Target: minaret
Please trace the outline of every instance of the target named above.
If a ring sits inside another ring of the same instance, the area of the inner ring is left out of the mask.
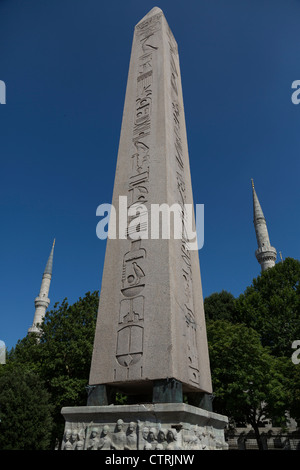
[[[252,184],[253,198],[253,219],[256,235],[257,240],[258,248],[255,252],[256,257],[261,266],[261,270],[262,272],[269,268],[274,267],[277,256],[277,253],[275,248],[271,246],[268,233],[266,222],[262,209],[260,204],[255,190],[254,185],[253,179],[251,179]]]
[[[41,286],[39,296],[35,300],[35,311],[34,320],[32,326],[28,329],[28,333],[39,333],[39,329],[38,325],[42,323],[44,317],[47,309],[50,303],[50,299],[48,297],[51,279],[52,278],[53,256],[54,251],[55,239],[54,239],[51,251],[43,274]]]

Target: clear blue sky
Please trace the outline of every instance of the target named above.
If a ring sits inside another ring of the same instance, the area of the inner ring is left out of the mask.
[[[300,79],[300,1],[292,0],[165,0],[155,2],[144,0],[113,0],[109,2],[94,0],[0,0],[0,80],[6,81],[7,105],[0,105],[0,152],[1,160],[0,203],[1,211],[0,252],[0,338],[10,348],[26,335],[34,314],[34,298],[38,295],[43,271],[55,236],[56,240],[53,274],[50,292],[51,306],[67,297],[71,304],[87,292],[100,289],[105,247],[105,243],[96,237],[96,207],[111,200],[134,25],[155,5],[162,9],[178,43],[179,49],[194,197],[194,202],[205,204],[205,243],[199,253],[204,296],[226,289],[238,297],[261,271],[255,257],[256,241],[252,218],[251,177],[254,182],[267,222],[272,245],[286,257],[299,258],[299,191],[300,107],[291,102],[292,82]]]

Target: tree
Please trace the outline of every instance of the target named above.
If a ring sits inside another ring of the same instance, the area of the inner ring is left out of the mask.
[[[2,365],[0,371],[0,449],[5,450],[45,450],[49,448],[52,428],[53,423],[51,413],[50,396],[39,376],[30,370],[15,365],[7,366]]]
[[[235,322],[245,324],[258,332],[263,346],[268,346],[273,354],[278,357],[282,356],[291,357],[291,346],[294,340],[300,339],[300,261],[288,257],[285,261],[278,263],[272,268],[265,271],[253,281],[252,285],[245,290],[244,294],[240,295],[236,302],[236,308],[237,314],[235,318]]]
[[[278,359],[278,369],[284,374],[286,379],[287,397],[287,409],[291,417],[295,419],[297,423],[300,423],[300,364],[294,364],[290,358],[283,357]]]
[[[236,314],[236,310],[235,297],[230,293],[224,290],[219,293],[214,293],[204,299],[204,307],[206,319],[207,321],[216,320],[222,320],[235,321]]]
[[[209,322],[207,328],[210,358],[215,397],[214,404],[214,411],[228,416],[238,423],[250,423],[254,430],[259,448],[263,448],[259,431],[259,424],[262,419],[271,418],[275,416],[284,416],[286,409],[287,393],[285,385],[285,378],[277,366],[277,358],[273,357],[266,348],[261,345],[259,334],[252,329],[240,324],[233,324],[228,321],[219,320]]]
[[[56,304],[53,310],[47,312],[41,328],[41,335],[30,334],[18,343],[8,356],[8,361],[29,368],[37,373],[45,383],[50,394],[53,407],[53,417],[55,425],[53,429],[52,447],[56,439],[60,439],[63,433],[64,421],[60,411],[63,406],[75,406],[86,405],[87,396],[86,387],[88,383],[99,297],[98,292],[88,293],[71,306],[66,299],[60,304]]]

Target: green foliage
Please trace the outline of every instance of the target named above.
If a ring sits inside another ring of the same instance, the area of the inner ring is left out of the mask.
[[[236,301],[236,312],[237,310],[236,322],[243,323],[259,332],[262,345],[270,347],[272,353],[278,357],[283,356],[290,357],[291,353],[291,346],[293,341],[300,338],[300,262],[291,258],[287,258],[284,262],[277,263],[273,268],[267,270],[255,279],[252,284]]]
[[[224,290],[219,293],[214,293],[204,299],[204,307],[206,319],[207,321],[216,320],[222,320],[235,321],[236,313],[236,300],[232,294]]]
[[[286,404],[290,414],[299,424],[300,422],[300,364],[294,364],[290,358],[285,358],[283,357],[278,359],[278,370],[285,375],[287,395],[286,396]]]
[[[259,432],[259,426],[261,421],[269,418],[280,417],[283,425],[288,401],[286,382],[286,378],[283,371],[278,368],[278,359],[270,354],[268,349],[261,345],[259,334],[252,329],[240,324],[235,324],[222,320],[208,323],[208,337],[210,358],[215,395],[214,406],[214,411],[227,415],[236,423],[244,425],[247,423],[251,424],[255,432],[259,448],[262,448]]]
[[[218,320],[208,324],[208,339],[212,376],[216,397],[214,403],[215,410],[231,417],[237,422],[256,424],[263,416],[266,418],[274,416],[284,415],[286,393],[285,386],[285,377],[277,368],[277,359],[270,354],[268,350],[261,345],[258,333],[244,325],[234,324],[227,321]]]
[[[236,299],[228,292],[214,293],[205,299],[204,304],[207,323],[213,320],[227,320],[233,323],[244,324],[258,332],[263,346],[268,346],[273,354],[278,357],[291,357],[291,346],[293,341],[300,338],[300,261],[288,257],[282,262],[278,263],[272,268],[267,270],[253,280],[252,285],[246,288],[245,292]]]
[[[296,420],[300,420],[300,367],[291,362],[292,342],[300,338],[300,263],[288,257],[284,262],[279,263],[256,278],[243,294],[236,298],[228,292],[215,293],[205,299],[205,307],[212,377],[215,396],[214,411],[227,415],[239,423],[251,423],[257,434],[260,419],[269,417],[282,419],[287,409]],[[61,440],[64,424],[60,411],[63,406],[85,406],[87,398],[86,387],[88,383],[99,297],[98,292],[88,293],[71,306],[66,300],[47,313],[41,328],[41,336],[30,334],[18,343],[8,354],[7,366],[0,366],[0,449],[53,449],[56,438]],[[126,403],[127,397],[117,393],[116,404]],[[52,428],[51,440],[49,434]]]
[[[257,277],[237,299],[225,291],[208,296],[204,302],[207,324],[210,358],[214,391],[216,397],[214,401],[214,410],[230,417],[238,424],[250,423],[253,427],[259,444],[258,424],[261,419],[270,418],[278,424],[284,425],[286,411],[299,422],[300,418],[300,365],[292,364],[292,342],[300,338],[300,262],[288,257],[284,262],[280,262]]]
[[[88,383],[99,297],[98,292],[86,294],[84,298],[80,298],[75,304],[69,305],[66,299],[60,304],[56,304],[53,310],[47,312],[41,328],[41,336],[31,334],[19,341],[15,348],[8,354],[8,362],[31,370],[37,373],[45,383],[50,395],[50,401],[53,406],[52,413],[55,425],[53,429],[51,445],[52,449],[56,438],[61,439],[64,423],[60,408],[64,406],[86,405],[87,396],[86,387]]]
[[[50,396],[39,376],[35,373],[25,368],[12,364],[13,365],[1,366],[0,373],[0,450],[44,450],[49,448],[53,423],[51,415],[52,408],[50,404]]]

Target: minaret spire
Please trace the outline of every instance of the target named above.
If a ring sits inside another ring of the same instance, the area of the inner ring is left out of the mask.
[[[50,274],[52,277],[53,260],[53,256],[55,243],[55,239],[54,239],[52,247],[49,258],[48,259],[45,269],[44,274]]]
[[[39,324],[41,324],[45,315],[47,309],[50,303],[50,299],[48,297],[51,280],[52,276],[53,260],[55,241],[54,239],[50,254],[43,274],[41,286],[39,295],[35,300],[35,311],[34,320],[32,326],[28,329],[28,333],[39,333]]]
[[[252,186],[253,200],[253,220],[255,229],[258,248],[255,252],[256,257],[261,266],[261,270],[262,272],[269,268],[274,266],[277,257],[277,253],[275,248],[271,246],[266,222],[263,212],[256,193],[254,185],[253,179],[251,179]]]

